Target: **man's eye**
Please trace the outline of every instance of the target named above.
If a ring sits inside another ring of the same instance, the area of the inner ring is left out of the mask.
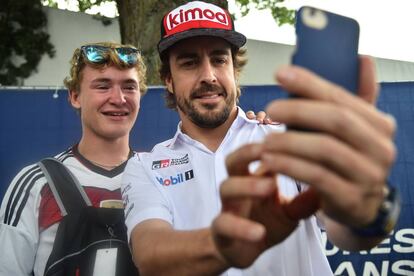
[[[133,85],[128,85],[130,86],[124,86],[123,89],[129,91],[136,91],[137,90],[137,86]]]
[[[196,65],[196,60],[184,60],[186,61],[182,61],[181,64],[182,67],[191,67],[195,65]]]
[[[213,59],[213,62],[217,64],[225,64],[227,61],[227,59],[223,57],[217,57]]]
[[[109,86],[107,85],[99,85],[95,87],[100,90],[105,90],[109,89]]]

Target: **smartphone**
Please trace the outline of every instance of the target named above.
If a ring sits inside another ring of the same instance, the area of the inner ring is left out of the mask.
[[[329,12],[308,6],[304,6],[296,12],[296,48],[292,58],[292,64],[298,65],[306,68],[326,79],[343,87],[352,93],[357,93],[359,73],[358,45],[359,37],[359,25],[357,21],[351,18]],[[292,125],[287,125],[288,129],[303,131],[311,131],[313,130]],[[290,98],[296,98],[297,96],[290,94]]]
[[[359,30],[359,25],[357,21],[351,18],[343,16],[308,6],[304,6],[297,11],[295,27],[296,29],[296,49],[292,57],[292,63],[309,69],[322,77],[343,87],[353,93],[357,92],[359,69],[358,52]]]

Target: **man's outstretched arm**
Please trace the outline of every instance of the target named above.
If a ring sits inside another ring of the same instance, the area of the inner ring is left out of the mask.
[[[212,238],[210,229],[204,229],[189,231],[180,231],[174,230],[170,224],[165,221],[158,219],[150,219],[140,223],[132,230],[131,240],[133,257],[141,275],[218,275],[229,267],[217,251]]]

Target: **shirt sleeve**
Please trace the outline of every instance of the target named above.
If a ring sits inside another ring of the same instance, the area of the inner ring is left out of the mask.
[[[171,209],[171,205],[165,194],[156,184],[149,173],[145,169],[143,161],[139,157],[137,154],[129,160],[124,172],[121,188],[125,211],[125,221],[128,231],[128,240],[130,239],[133,228],[142,221],[150,219],[162,219],[173,225],[173,218]]]
[[[0,275],[32,275],[39,238],[38,219],[37,215],[38,209],[38,199],[36,183],[43,175],[37,165],[25,168],[14,178],[5,194],[1,205],[0,214],[0,250],[1,254],[0,263]]]

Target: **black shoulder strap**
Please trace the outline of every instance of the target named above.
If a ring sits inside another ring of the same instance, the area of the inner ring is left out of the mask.
[[[92,205],[87,195],[75,176],[70,172],[62,162],[54,158],[46,158],[37,163],[46,177],[49,186],[53,194],[63,216],[73,212],[80,212],[84,207]]]

